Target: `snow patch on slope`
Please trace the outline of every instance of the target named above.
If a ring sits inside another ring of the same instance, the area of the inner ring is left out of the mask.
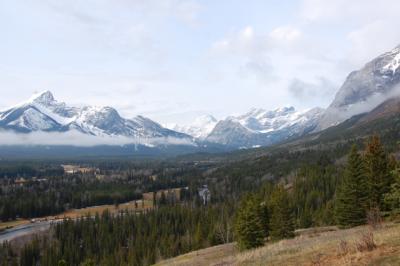
[[[306,115],[311,109],[300,111],[296,111],[294,107],[283,107],[271,111],[267,111],[263,109],[253,109],[249,112],[241,116],[227,118],[238,122],[250,131],[260,133],[267,133],[284,129],[292,126],[296,124],[304,124],[311,118]]]
[[[186,125],[180,125],[174,124],[166,125],[167,128],[190,135],[195,138],[198,139],[205,139],[212,131],[215,127],[217,123],[217,119],[210,115],[204,115],[197,118],[193,121],[193,123]]]
[[[384,70],[391,70],[393,74],[396,72],[400,65],[400,48],[397,48],[391,52],[395,54],[395,55],[392,60],[392,61],[388,63],[388,64],[383,67]]]
[[[24,111],[24,115],[19,117],[18,119],[11,122],[10,125],[14,126],[18,126],[26,129],[30,129],[32,128],[35,130],[43,130],[43,131],[51,129],[54,125],[55,124],[51,122],[53,121],[46,120],[44,115],[32,109],[27,109],[29,110]]]

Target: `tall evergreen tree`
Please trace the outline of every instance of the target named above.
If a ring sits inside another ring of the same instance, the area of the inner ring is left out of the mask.
[[[243,199],[241,203],[236,217],[235,224],[236,235],[239,248],[243,250],[244,249],[249,249],[261,246],[264,244],[264,238],[266,235],[266,219],[264,207],[261,203],[254,195],[249,195]]]
[[[366,193],[367,183],[364,164],[362,159],[358,152],[357,148],[354,144],[350,152],[344,178],[342,184],[338,189],[335,208],[335,218],[340,227],[349,227],[364,224],[366,220],[366,207],[367,195]]]
[[[389,191],[392,180],[392,176],[390,172],[390,166],[387,154],[386,154],[378,136],[373,136],[368,141],[364,157],[366,169],[366,173],[368,182],[368,188],[369,208],[379,207],[380,209],[384,208],[383,199],[383,195]]]
[[[270,203],[270,213],[271,211],[270,220],[270,235],[271,239],[276,240],[286,238],[290,238],[294,236],[294,222],[293,213],[290,202],[289,196],[287,192],[282,185],[278,185],[274,190],[271,196]]]
[[[96,265],[94,261],[95,260],[89,259],[85,260],[82,264],[81,262],[81,266],[95,266]]]
[[[397,169],[393,171],[394,173],[395,179],[393,183],[389,192],[384,195],[384,200],[387,205],[394,214],[400,214],[400,169]]]
[[[61,260],[58,262],[58,266],[67,266],[67,264],[65,260]]]

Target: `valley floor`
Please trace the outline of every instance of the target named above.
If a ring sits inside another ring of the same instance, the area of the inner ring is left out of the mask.
[[[359,251],[358,246],[366,243],[361,238],[371,230],[368,226],[363,226],[350,229],[339,230],[334,227],[319,228],[303,230],[298,231],[298,236],[295,238],[267,244],[263,247],[245,252],[240,252],[236,249],[235,244],[229,244],[217,246],[193,252],[171,259],[159,262],[158,266],[170,265],[179,266],[189,265],[192,266],[213,265],[217,266],[228,265],[337,265],[400,265],[400,224],[386,223],[380,229],[372,230],[372,232],[376,248],[370,251]]]
[[[116,214],[120,211],[142,211],[148,209],[153,208],[153,202],[145,200],[142,204],[142,200],[138,200],[136,206],[134,201],[119,204],[118,206],[114,205],[102,205],[89,207],[78,209],[72,209],[56,215],[34,218],[30,220],[24,219],[6,222],[0,222],[0,244],[7,240],[8,241],[12,240],[21,236],[31,235],[42,231],[49,230],[51,222],[60,221],[63,219],[77,219],[83,216],[88,216],[103,213],[106,209],[112,214]]]

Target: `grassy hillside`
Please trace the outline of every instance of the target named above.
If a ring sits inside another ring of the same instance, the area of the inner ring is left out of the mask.
[[[217,246],[193,252],[171,259],[159,262],[158,266],[170,265],[181,266],[188,265],[192,266],[213,265],[323,265],[400,265],[400,224],[388,223],[381,228],[371,231],[369,227],[364,226],[343,230],[338,230],[334,227],[316,228],[297,231],[297,236],[293,239],[289,239],[267,244],[263,247],[245,252],[240,252],[236,249],[235,244],[230,244]],[[368,241],[363,240],[363,236],[369,232],[372,232],[374,241],[376,247],[371,251],[361,249]]]

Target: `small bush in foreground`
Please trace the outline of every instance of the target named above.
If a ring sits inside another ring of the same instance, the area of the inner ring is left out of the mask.
[[[338,247],[338,255],[340,256],[344,256],[348,254],[350,250],[350,248],[348,242],[344,240],[341,240]]]
[[[376,247],[375,241],[374,240],[374,236],[371,230],[367,232],[363,233],[361,239],[356,243],[356,247],[359,252],[370,251],[374,250]]]

